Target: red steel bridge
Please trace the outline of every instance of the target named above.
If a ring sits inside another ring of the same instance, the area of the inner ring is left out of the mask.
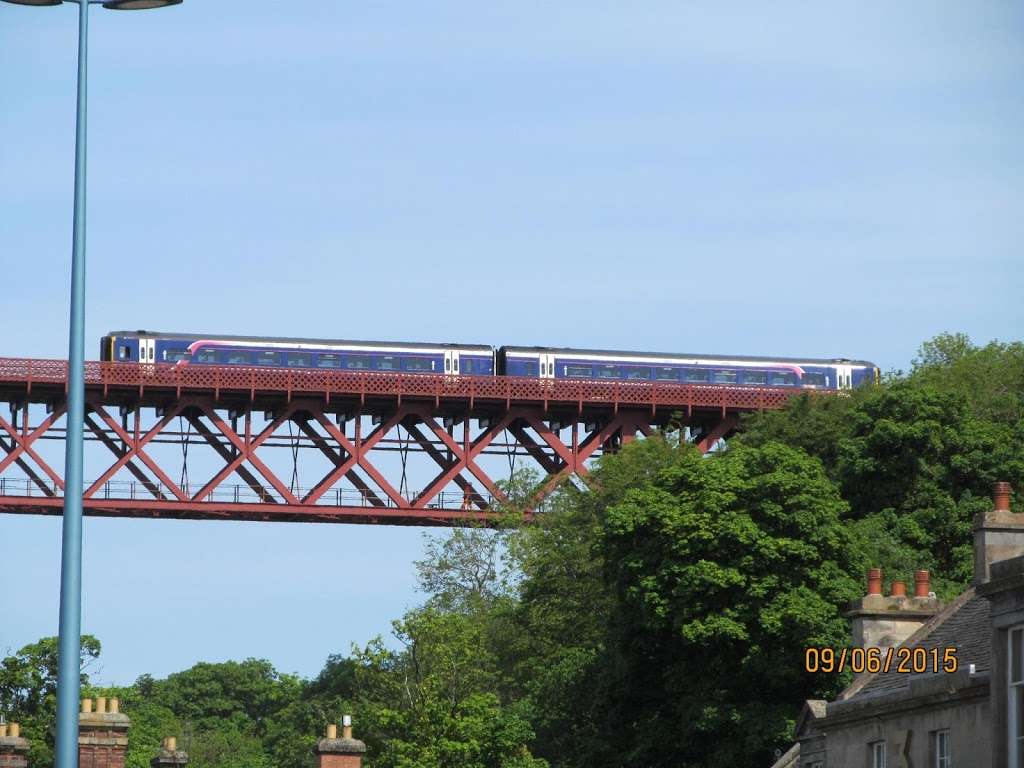
[[[535,510],[559,483],[586,477],[588,461],[656,428],[678,428],[704,452],[733,432],[740,413],[781,408],[794,391],[745,387],[621,382],[587,382],[499,377],[447,376],[92,362],[86,364],[86,442],[84,508],[86,515],[120,517],[450,525],[466,519],[493,521],[511,493],[503,481],[529,466],[539,480],[521,508]],[[0,358],[0,402],[10,406],[0,410],[0,512],[59,515],[62,511],[67,361]]]

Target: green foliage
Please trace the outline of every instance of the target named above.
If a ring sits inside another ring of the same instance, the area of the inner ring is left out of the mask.
[[[858,570],[841,518],[847,508],[817,461],[800,451],[773,442],[758,448],[740,447],[707,459],[692,449],[680,451],[672,464],[627,491],[620,502],[609,507],[602,541],[608,578],[615,590],[613,646],[617,660],[615,720],[629,724],[622,729],[630,763],[651,766],[731,766],[770,762],[771,750],[792,732],[793,701],[836,693],[835,676],[809,676],[802,672],[800,650],[809,645],[844,645],[850,628],[838,609],[860,592],[852,574]]]
[[[819,458],[849,504],[851,518],[866,521],[859,528],[861,549],[882,558],[875,562],[892,574],[906,576],[913,567],[934,570],[939,591],[947,596],[960,590],[971,578],[971,521],[975,514],[988,508],[991,484],[1002,479],[1019,486],[1024,475],[1024,345],[993,343],[978,349],[964,335],[945,334],[923,344],[910,375],[892,377],[884,386],[867,388],[842,397],[801,397],[784,410],[746,419],[741,443],[755,446],[779,440]],[[873,547],[870,537],[880,538],[883,546]]]
[[[396,637],[404,647],[399,651],[390,650],[378,639],[355,653],[361,720],[367,742],[373,749],[373,768],[419,768],[425,766],[444,766],[452,768],[542,768],[546,763],[531,756],[526,746],[533,735],[527,720],[513,708],[504,707],[493,690],[496,685],[495,663],[485,646],[481,622],[472,616],[428,607],[411,613],[393,625]]]
[[[52,726],[56,716],[56,696],[58,661],[58,637],[47,637],[27,646],[0,661],[0,710],[12,721],[21,722],[24,737],[30,741],[29,763],[40,768],[49,768],[53,763],[54,736]],[[81,685],[88,685],[87,667],[100,655],[101,647],[100,641],[90,635],[82,635],[81,640]]]

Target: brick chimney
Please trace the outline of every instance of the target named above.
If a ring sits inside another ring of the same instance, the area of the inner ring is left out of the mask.
[[[1010,511],[1010,505],[1012,490],[1009,483],[999,482],[993,486],[993,511],[976,514],[973,522],[974,534],[974,573],[973,584],[978,585],[988,582],[991,577],[991,566],[993,562],[1010,559],[1024,554],[1024,515],[1014,513]]]
[[[915,590],[913,598],[906,595],[906,583],[894,580],[889,597],[882,594],[882,573],[880,568],[868,569],[866,596],[852,603],[843,615],[852,619],[852,645],[858,647],[873,648],[887,648],[899,645],[939,611],[943,605],[931,593],[929,572],[923,570],[915,572]]]
[[[157,754],[151,761],[152,768],[158,768],[184,766],[188,765],[188,756],[186,752],[177,749],[176,737],[168,737],[163,740],[161,748]]]
[[[0,768],[28,768],[27,756],[29,745],[26,739],[21,738],[19,723],[5,723],[0,717]]]
[[[318,760],[317,764],[318,768],[361,768],[363,755],[366,751],[366,744],[352,737],[351,717],[347,715],[343,717],[343,730],[342,737],[338,738],[336,725],[332,724],[328,725],[326,729],[325,738],[320,739],[316,746],[315,751]]]
[[[95,702],[91,699],[83,699],[79,722],[79,768],[123,768],[127,743],[127,731],[130,726],[130,719],[119,711],[119,701],[115,698],[98,697]]]

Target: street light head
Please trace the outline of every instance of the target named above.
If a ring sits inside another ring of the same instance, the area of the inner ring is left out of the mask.
[[[104,8],[119,10],[142,10],[146,9],[159,8],[172,5],[180,4],[183,0],[109,0],[103,3]]]
[[[63,0],[2,0],[5,2],[22,5],[33,6],[53,6],[62,4]]]

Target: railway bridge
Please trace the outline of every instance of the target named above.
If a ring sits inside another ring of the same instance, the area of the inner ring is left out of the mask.
[[[727,386],[378,373],[100,362],[86,364],[85,470],[84,514],[115,517],[447,525],[467,520],[494,521],[513,493],[505,480],[529,466],[540,479],[520,508],[527,517],[559,483],[585,477],[589,461],[657,428],[684,428],[703,452],[734,431],[741,413],[781,408],[797,390]],[[0,358],[0,501],[0,513],[61,515],[64,495],[63,468],[67,361]]]

